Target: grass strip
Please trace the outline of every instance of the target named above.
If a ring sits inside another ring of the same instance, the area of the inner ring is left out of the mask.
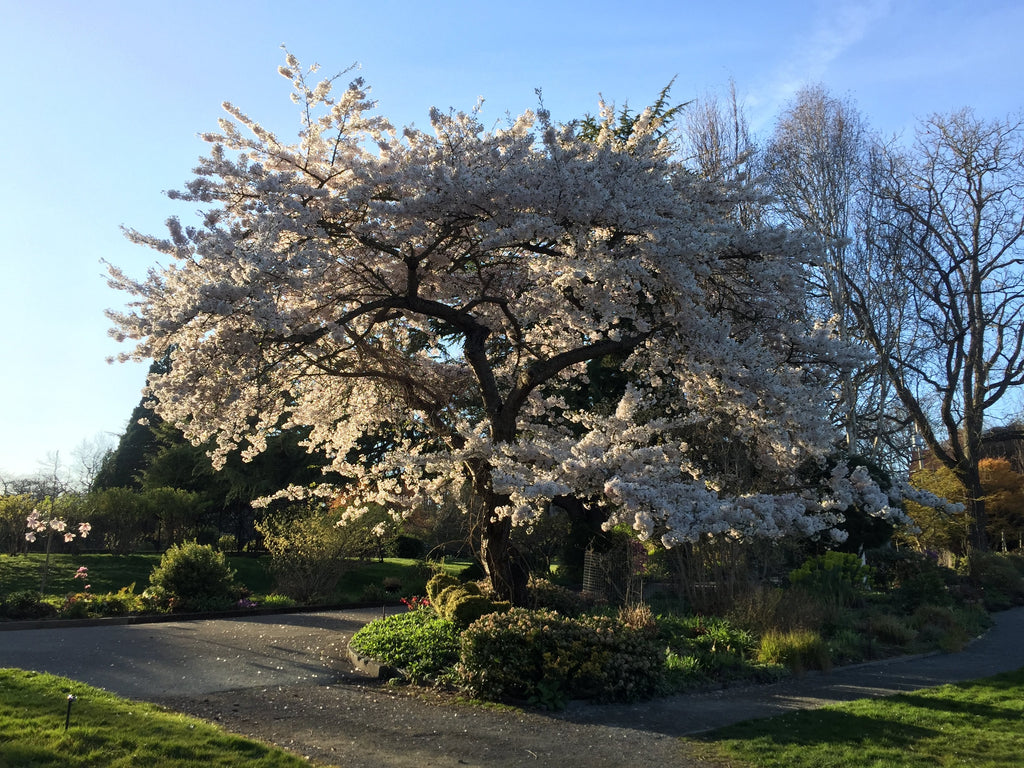
[[[15,669],[0,669],[0,768],[20,766],[75,768],[146,766],[150,768],[212,768],[243,765],[258,768],[295,768],[311,764],[278,748],[230,734],[214,725],[149,704],[127,700],[88,685],[57,676]],[[68,719],[68,696],[75,696]]]
[[[978,768],[1008,768],[1024,764],[1024,668],[1017,671],[973,681],[884,698],[860,700],[817,710],[794,712],[773,718],[742,723],[706,734],[695,741],[705,742],[718,759],[731,759],[730,765],[769,768],[927,768],[968,765]]]

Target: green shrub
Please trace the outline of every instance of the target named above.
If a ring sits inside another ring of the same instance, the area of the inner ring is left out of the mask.
[[[457,670],[460,683],[475,696],[492,700],[517,699],[556,708],[572,698],[595,699],[606,701],[631,701],[650,696],[657,690],[662,679],[664,651],[653,632],[628,627],[609,617],[570,618],[545,610],[533,611],[517,608],[504,613],[492,613],[476,621],[462,634],[460,660]]]
[[[453,622],[446,620],[430,609],[419,609],[373,621],[357,631],[351,641],[351,647],[358,653],[399,670],[408,678],[417,682],[449,677],[459,657],[459,631]]]
[[[42,600],[38,592],[33,590],[23,590],[8,594],[0,598],[0,617],[12,620],[32,620],[52,617],[57,614],[57,608]]]
[[[256,528],[262,538],[270,559],[269,568],[274,577],[277,590],[302,603],[323,602],[332,596],[345,570],[351,532],[336,527],[337,516],[326,510],[314,508],[299,508],[291,511],[290,515],[282,515],[256,523]]]
[[[788,575],[792,585],[818,595],[841,606],[850,605],[858,594],[867,588],[872,569],[863,565],[858,557],[854,554],[831,551],[823,555],[810,558]]]
[[[406,534],[402,534],[397,536],[391,544],[390,549],[392,556],[407,559],[418,559],[425,556],[427,548],[425,542],[418,538]]]
[[[782,632],[772,630],[765,633],[761,638],[757,653],[757,661],[763,664],[780,664],[788,667],[795,672],[801,673],[807,670],[820,670],[827,671],[832,667],[828,646],[818,633],[808,630],[794,630]]]
[[[906,549],[881,548],[867,553],[868,562],[873,565],[876,583],[881,590],[888,592],[897,609],[905,613],[911,613],[918,607],[924,605],[949,605],[952,601],[949,585],[954,576],[953,572],[939,564],[936,557]]]
[[[450,577],[440,579],[436,576],[427,584],[427,594],[431,604],[439,615],[463,628],[467,627],[481,617],[497,611],[502,612],[509,610],[510,602],[495,601],[483,594],[478,584],[474,582],[462,582],[456,579],[450,584]]]
[[[586,609],[586,602],[577,592],[554,583],[547,579],[531,576],[529,584],[529,592],[532,608],[553,610],[565,616],[578,616]]]
[[[93,615],[91,610],[92,604],[92,595],[88,593],[73,593],[67,595],[62,605],[58,610],[58,614],[61,618],[74,619],[81,619]]]
[[[960,622],[957,615],[951,608],[929,605],[923,605],[916,610],[911,619],[911,623],[917,630],[918,634],[917,639],[918,643],[926,647],[936,647],[945,652],[955,652],[963,649],[970,638],[966,629]]]
[[[428,580],[425,587],[426,595],[431,604],[436,606],[439,593],[449,587],[460,586],[463,582],[455,576],[445,572],[438,572]]]
[[[238,546],[237,539],[234,535],[228,534],[224,534],[219,537],[217,544],[217,548],[221,551],[226,553],[238,551]]]
[[[883,643],[903,648],[910,645],[916,638],[915,630],[898,617],[890,614],[880,614],[872,616],[867,620],[866,629],[871,637]]]
[[[209,610],[226,607],[232,603],[235,589],[234,572],[228,565],[224,553],[218,552],[208,545],[201,545],[194,541],[172,547],[166,551],[150,576],[151,585],[162,590],[170,599],[174,608],[190,610]]]
[[[830,659],[835,663],[853,663],[863,661],[866,657],[868,643],[864,635],[854,629],[844,628],[835,631],[828,641],[828,650]]]
[[[1005,557],[996,553],[973,553],[969,559],[970,580],[981,589],[985,608],[991,611],[1000,610],[1024,603],[1024,580],[1012,562]]]
[[[1022,577],[1024,577],[1024,555],[1019,553],[1005,554],[1001,556],[1013,566]]]

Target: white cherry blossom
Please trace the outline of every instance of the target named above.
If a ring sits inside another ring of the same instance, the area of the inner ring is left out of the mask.
[[[484,535],[486,568],[499,591],[519,601],[525,586],[507,536],[511,523],[528,523],[556,497],[575,494],[668,546],[713,534],[748,536],[820,535],[839,523],[843,506],[863,496],[879,514],[885,506],[858,474],[834,478],[833,489],[797,488],[797,469],[826,455],[835,437],[824,414],[833,398],[823,368],[857,359],[824,324],[804,313],[804,268],[816,255],[805,240],[778,229],[741,229],[732,213],[748,192],[698,178],[674,161],[656,114],[645,112],[623,142],[613,108],[601,106],[605,122],[595,142],[582,139],[573,123],[557,125],[544,110],[526,111],[500,128],[487,130],[479,112],[430,111],[430,130],[392,128],[359,78],[338,94],[331,79],[313,83],[291,55],[281,73],[291,81],[302,119],[297,142],[288,144],[231,105],[191,183],[171,196],[204,207],[204,224],[189,228],[172,218],[167,239],[127,230],[130,239],[159,251],[168,262],[138,281],[112,266],[110,283],[134,297],[126,311],[112,313],[115,337],[135,343],[125,359],[172,358],[171,369],[147,382],[158,413],[197,443],[212,441],[215,463],[237,448],[246,458],[260,453],[274,430],[309,427],[308,448],[330,456],[330,469],[352,479],[344,491],[351,515],[374,502],[399,510],[470,487],[489,512]],[[367,435],[388,445],[372,467],[354,457]],[[589,390],[601,363],[621,372],[618,381]]]

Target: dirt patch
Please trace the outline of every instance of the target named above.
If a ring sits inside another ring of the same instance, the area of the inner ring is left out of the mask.
[[[612,768],[639,761],[652,765],[721,768],[724,764],[700,759],[690,746],[671,736],[623,727],[574,722],[561,717],[507,707],[492,707],[464,702],[451,695],[405,689],[351,679],[328,685],[295,686],[222,692],[195,698],[174,697],[159,700],[166,706],[216,723],[233,732],[277,745],[321,764],[347,768],[483,766],[498,768],[532,766]]]

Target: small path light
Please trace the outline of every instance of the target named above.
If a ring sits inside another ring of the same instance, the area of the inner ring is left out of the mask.
[[[67,706],[65,726],[65,733],[69,728],[72,703],[76,700],[76,696],[70,693],[67,697]]]

